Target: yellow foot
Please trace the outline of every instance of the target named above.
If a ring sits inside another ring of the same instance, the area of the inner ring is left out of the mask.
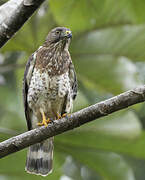
[[[38,126],[43,126],[44,124],[47,128],[48,124],[49,123],[52,121],[48,118],[47,120],[44,113],[44,112],[42,112],[42,123],[37,123]]]
[[[57,115],[57,120],[58,120],[64,117],[69,116],[71,115],[66,113],[65,113],[62,115],[61,116],[58,112]]]
[[[70,114],[65,113],[61,116],[64,117],[65,117],[69,115]]]

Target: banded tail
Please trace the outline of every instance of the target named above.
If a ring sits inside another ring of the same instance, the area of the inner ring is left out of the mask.
[[[35,174],[37,175],[46,176],[50,173],[52,172],[53,153],[53,138],[49,138],[48,140],[43,141],[40,143],[35,144],[29,147],[29,149],[27,155],[26,165],[25,170],[29,173]]]

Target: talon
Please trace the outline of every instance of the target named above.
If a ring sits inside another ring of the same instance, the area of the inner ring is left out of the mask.
[[[48,123],[52,122],[51,121],[49,117],[46,121],[47,123],[48,126]]]
[[[60,119],[68,116],[68,117],[72,114],[63,113],[65,114],[61,115],[58,113],[57,114],[57,120],[59,120]]]
[[[49,123],[51,122],[49,118],[47,120],[43,111],[42,113],[42,122],[41,123],[37,123],[38,126],[43,126],[44,124],[47,128],[48,124]]]
[[[68,116],[67,115],[67,113],[65,113],[61,116],[64,117]]]

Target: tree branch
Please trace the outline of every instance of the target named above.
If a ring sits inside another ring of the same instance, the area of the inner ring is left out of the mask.
[[[69,130],[73,129],[91,121],[101,117],[106,116],[114,112],[128,107],[129,106],[145,101],[145,86],[142,86],[123,93],[119,95],[109,99],[93,105],[74,113],[70,116],[62,119],[53,121],[53,122],[48,124],[48,127],[41,127],[24,133],[17,136],[11,138],[5,141],[0,143],[0,158],[7,156],[7,155],[25,148],[31,145],[39,142],[48,138],[62,133]]]
[[[17,32],[20,28],[28,19],[34,12],[44,1],[45,0],[9,0],[9,1],[1,6],[0,7],[0,47],[1,47]]]

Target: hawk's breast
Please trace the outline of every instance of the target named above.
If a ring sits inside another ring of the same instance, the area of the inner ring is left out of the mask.
[[[47,101],[58,101],[62,99],[63,99],[66,94],[66,93],[70,93],[70,82],[69,78],[68,71],[63,74],[59,75],[52,76],[52,78],[45,70],[43,73],[38,69],[35,68],[31,80],[28,92],[28,102],[29,106],[33,109],[33,106],[44,104],[42,105],[47,104]]]

